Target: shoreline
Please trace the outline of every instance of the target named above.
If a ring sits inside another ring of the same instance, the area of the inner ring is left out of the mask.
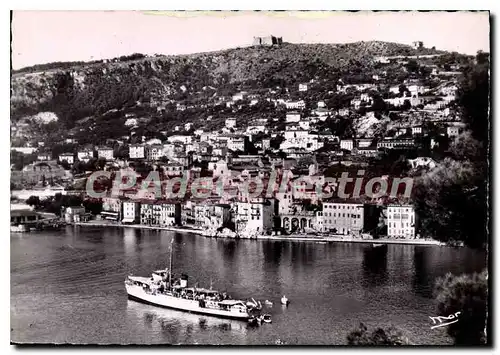
[[[440,246],[443,244],[437,240],[429,239],[361,239],[349,237],[323,236],[307,236],[303,235],[290,235],[286,236],[282,235],[278,236],[266,236],[262,235],[255,238],[241,238],[239,239],[260,240],[293,241],[313,242],[328,243],[357,243],[380,244],[394,244],[417,245],[431,245]],[[140,229],[161,230],[177,232],[194,233],[192,234],[202,235],[205,230],[186,227],[168,227],[150,226],[138,224],[132,224],[130,225],[122,224],[83,222],[73,222],[68,225],[91,227],[107,227],[130,228]],[[216,237],[223,239],[232,239],[234,238]]]

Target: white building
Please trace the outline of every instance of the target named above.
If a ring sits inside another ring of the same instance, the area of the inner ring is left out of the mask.
[[[356,139],[356,146],[359,148],[366,148],[371,146],[373,141],[371,138],[358,138],[360,139]]]
[[[149,145],[155,145],[162,144],[162,141],[160,139],[154,138],[149,140],[144,144]]]
[[[313,220],[313,229],[317,231],[318,232],[322,233],[326,231],[325,228],[324,224],[323,211],[317,211]]]
[[[325,102],[323,101],[318,101],[317,106],[319,108],[325,108],[326,106]]]
[[[231,218],[230,205],[222,204],[205,204],[196,204],[193,209],[194,213],[195,225],[200,228],[211,229],[220,228],[228,224]]]
[[[320,141],[318,135],[310,135],[307,130],[297,129],[289,129],[284,132],[284,136],[285,140],[280,144],[280,149],[284,151],[291,150],[300,149],[304,149],[308,151],[314,151],[324,146],[324,142]]]
[[[304,92],[308,91],[308,85],[306,84],[299,84],[298,89],[300,92]]]
[[[243,92],[238,93],[234,95],[233,96],[232,98],[233,102],[234,102],[245,99],[247,96],[247,92],[241,91]]]
[[[310,128],[310,122],[305,120],[302,120],[298,122],[299,124],[300,129],[307,130],[311,129]]]
[[[146,158],[151,161],[155,161],[160,159],[160,158],[164,156],[163,146],[158,144],[154,144],[156,145],[151,145],[147,147],[146,152]]]
[[[66,161],[68,164],[72,165],[74,162],[74,157],[73,153],[62,153],[64,154],[60,154],[58,158],[60,162]]]
[[[437,164],[432,158],[428,157],[418,157],[414,159],[408,159],[408,163],[413,169],[421,167],[432,169],[436,167],[438,165]]]
[[[235,202],[235,218],[236,232],[239,233],[243,232],[261,234],[271,232],[273,227],[274,207],[274,200],[262,199],[256,199],[250,202]]]
[[[86,162],[90,161],[93,157],[93,151],[88,149],[84,149],[86,150],[78,151],[77,153],[77,157],[79,161],[83,161]]]
[[[122,204],[122,223],[139,223],[140,221],[140,207],[138,202],[134,201],[123,201]]]
[[[447,127],[447,134],[450,138],[454,138],[458,136],[464,131],[464,127],[460,125],[451,125]]]
[[[223,176],[227,176],[229,175],[229,171],[227,163],[225,160],[220,160],[216,161],[210,162],[208,164],[208,170],[212,171],[214,177]]]
[[[389,88],[389,92],[397,95],[400,93],[400,89],[399,86],[395,85],[397,86],[392,86]]]
[[[399,238],[415,238],[416,227],[416,217],[414,207],[411,205],[389,205],[387,208],[387,217],[388,237]]]
[[[302,100],[298,100],[300,101],[289,101],[285,102],[285,105],[288,110],[297,109],[301,110],[305,108],[305,102]]]
[[[237,118],[227,118],[225,121],[225,127],[229,129],[237,127],[236,126],[237,120],[235,119]]]
[[[288,112],[286,115],[286,122],[288,123],[295,122],[299,122],[301,118],[301,116],[299,112]]]
[[[99,158],[100,158],[108,160],[113,160],[114,158],[114,153],[112,148],[106,147],[100,147],[97,149],[98,157]]]
[[[244,151],[245,149],[245,137],[243,136],[230,136],[228,140],[227,141],[227,148],[233,151]]]
[[[145,146],[142,144],[133,144],[129,146],[129,158],[132,159],[145,159],[146,155],[145,150]]]
[[[383,140],[378,142],[377,145],[377,149],[381,148],[394,149],[402,149],[413,148],[415,145],[415,140],[412,138],[394,138],[396,139],[388,138],[384,138]]]
[[[188,135],[173,135],[167,138],[167,139],[169,143],[179,142],[185,144],[190,144],[192,141],[192,136]]]
[[[252,134],[263,133],[267,133],[268,130],[267,130],[265,125],[253,125],[247,127],[246,132],[248,134]]]
[[[422,126],[413,126],[412,129],[412,135],[416,135],[424,133],[423,132]]]
[[[341,149],[352,151],[354,147],[354,141],[351,139],[344,139],[340,141],[340,145]]]

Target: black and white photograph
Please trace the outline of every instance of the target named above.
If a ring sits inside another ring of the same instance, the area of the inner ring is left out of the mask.
[[[492,15],[489,11],[179,11],[141,10],[85,11],[11,10],[10,15],[10,341],[11,345],[56,345],[305,346],[371,346],[492,347],[490,282],[492,217],[491,31]]]

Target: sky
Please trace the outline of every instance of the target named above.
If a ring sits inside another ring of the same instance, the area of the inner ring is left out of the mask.
[[[14,11],[12,19],[12,68],[17,69],[36,64],[60,61],[85,61],[110,58],[134,53],[153,54],[181,54],[203,52],[251,45],[253,36],[275,35],[283,38],[284,42],[301,43],[344,43],[377,40],[410,44],[414,41],[424,41],[424,46],[474,55],[478,50],[489,51],[489,14],[485,12],[323,12],[253,12],[249,11],[231,12],[154,12],[122,11]]]

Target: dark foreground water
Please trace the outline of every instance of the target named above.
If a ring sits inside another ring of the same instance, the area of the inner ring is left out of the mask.
[[[289,344],[346,344],[346,334],[360,322],[373,326],[397,325],[415,344],[450,344],[445,328],[430,329],[432,316],[436,315],[432,292],[435,279],[449,272],[456,273],[479,271],[486,265],[485,253],[464,248],[457,249],[432,246],[389,245],[387,251],[373,251],[369,245],[354,244],[275,241],[215,240],[193,235],[161,231],[108,228],[67,227],[63,232],[11,234],[11,338],[13,342],[107,344],[273,344],[278,338]],[[189,283],[208,287],[212,278],[214,288],[227,291],[235,298],[253,298],[263,301],[267,299],[275,303],[268,310],[274,322],[250,329],[245,322],[220,319],[157,308],[127,300],[123,281],[127,274],[149,275],[152,270],[168,266],[168,250],[172,236],[174,240],[174,272],[190,274]],[[283,293],[292,301],[288,308],[282,308],[279,301]]]

